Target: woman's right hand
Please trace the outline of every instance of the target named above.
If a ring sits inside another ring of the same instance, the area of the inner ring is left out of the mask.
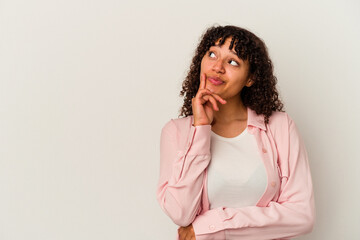
[[[216,100],[223,104],[227,102],[218,95],[205,88],[206,83],[206,79],[205,73],[200,76],[200,85],[198,91],[196,95],[192,100],[192,107],[194,119],[194,126],[201,125],[210,125],[213,121],[214,116],[213,111],[219,111],[219,109]]]

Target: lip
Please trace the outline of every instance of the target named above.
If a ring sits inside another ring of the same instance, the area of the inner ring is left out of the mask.
[[[221,78],[215,77],[209,77],[207,78],[209,81],[210,82],[214,85],[220,85],[224,83],[225,82],[220,79]]]

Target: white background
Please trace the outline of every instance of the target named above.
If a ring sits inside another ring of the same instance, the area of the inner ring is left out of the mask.
[[[167,1],[67,0],[63,1],[35,0],[0,0],[0,240],[51,240],[146,239],[163,240],[174,239],[177,228],[159,207],[155,194],[159,171],[159,144],[161,127],[169,120],[178,116],[182,101],[178,95],[199,38],[206,28],[214,24],[232,24],[247,28],[263,39],[267,45],[275,67],[279,90],[287,111],[295,121],[307,146],[314,184],[317,216],[314,232],[298,239],[320,240],[360,239],[360,183],[359,125],[360,118],[359,81],[360,1]]]

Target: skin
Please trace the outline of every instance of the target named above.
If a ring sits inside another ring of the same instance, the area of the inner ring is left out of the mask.
[[[184,227],[180,227],[178,230],[179,240],[196,240],[194,230],[192,224],[188,225],[190,226]]]
[[[203,125],[212,125],[212,131],[220,135],[227,137],[235,137],[245,129],[247,122],[247,113],[246,108],[243,104],[239,95],[244,86],[249,87],[253,84],[249,72],[249,63],[238,58],[233,49],[229,50],[231,40],[229,37],[222,46],[216,46],[218,42],[210,48],[203,58],[201,63],[200,84],[197,94],[192,100],[192,106],[194,118],[194,126]],[[196,240],[194,230],[192,224],[186,227],[180,227],[178,230],[180,240]],[[216,76],[225,82],[216,86],[209,81],[209,78]]]

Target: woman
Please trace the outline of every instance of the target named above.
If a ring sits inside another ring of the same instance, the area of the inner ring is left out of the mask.
[[[165,213],[179,226],[177,238],[181,240],[218,239],[243,239],[250,240],[287,239],[311,232],[315,218],[315,212],[312,180],[305,146],[292,119],[283,110],[283,105],[279,99],[276,87],[276,78],[273,74],[273,67],[265,45],[262,40],[247,30],[234,26],[219,26],[209,28],[203,36],[197,49],[180,95],[184,97],[184,103],[180,115],[184,118],[172,119],[166,123],[161,132],[160,159],[160,175],[157,192],[157,199]]]

